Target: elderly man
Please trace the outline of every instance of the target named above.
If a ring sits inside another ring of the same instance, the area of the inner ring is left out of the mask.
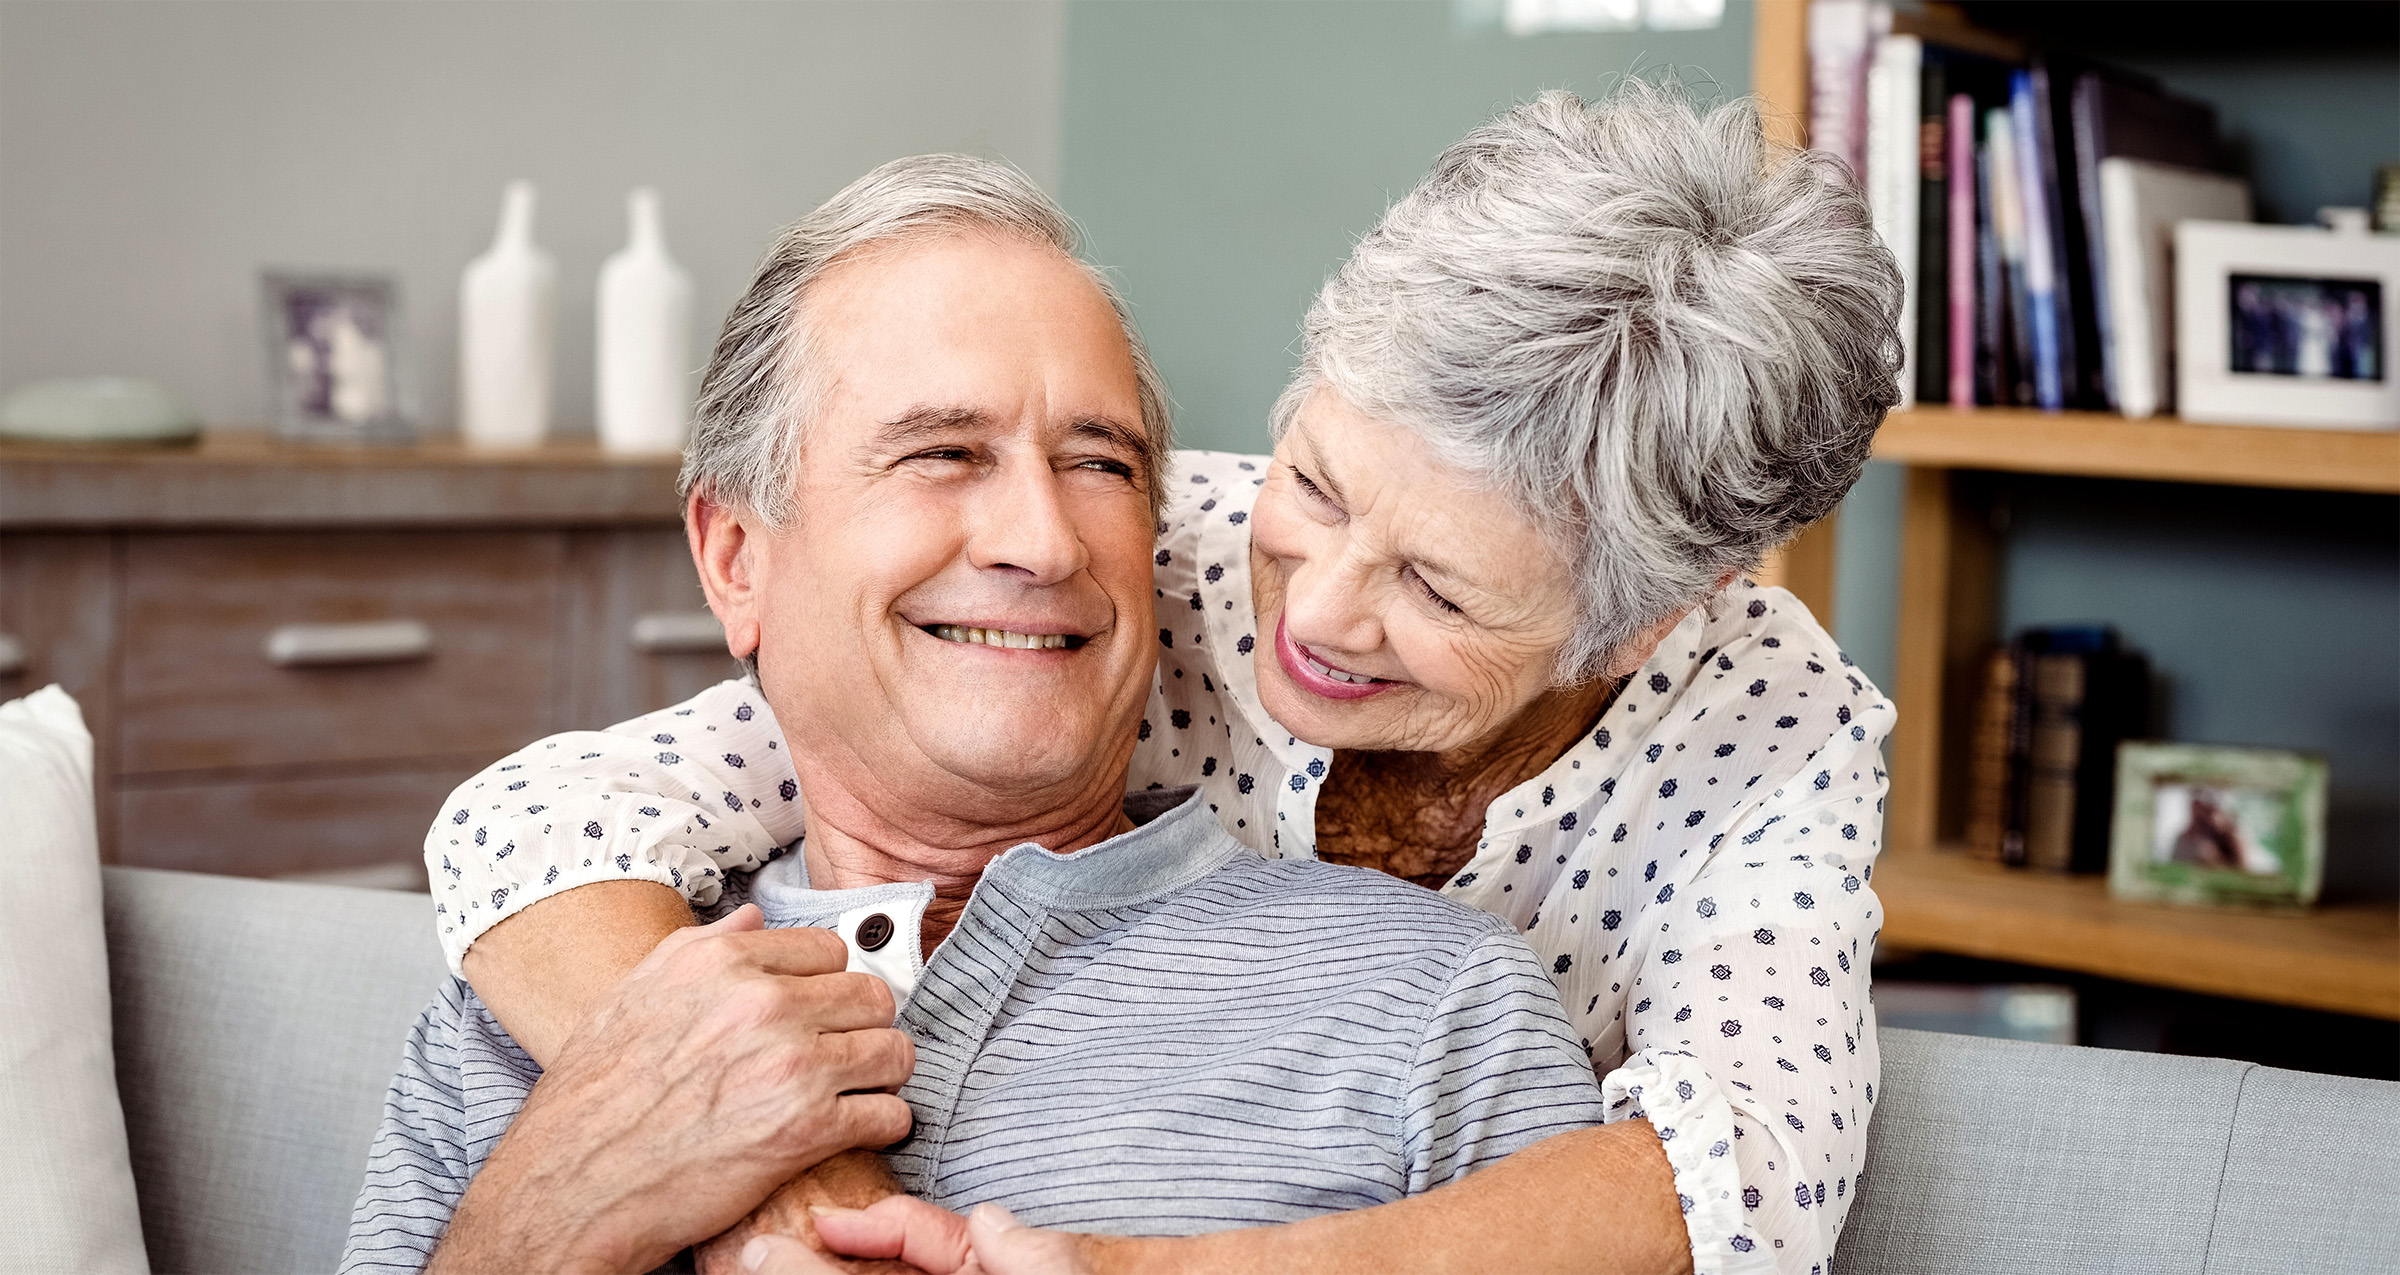
[[[872,172],[785,233],[729,319],[712,366],[686,482],[691,543],[711,605],[758,676],[718,690],[786,728],[744,740],[695,732],[675,709],[606,732],[540,741],[527,754],[580,749],[670,769],[694,749],[738,766],[743,749],[787,747],[799,781],[788,812],[694,791],[687,807],[624,801],[617,824],[542,830],[593,846],[576,870],[602,881],[627,868],[599,848],[671,820],[794,819],[804,790],[807,834],[795,853],[726,881],[717,912],[749,896],[750,907],[671,938],[600,997],[587,1022],[512,1040],[462,980],[446,986],[412,1032],[353,1222],[345,1269],[646,1269],[740,1220],[786,1180],[843,1148],[887,1145],[898,1186],[946,1208],[996,1201],[1030,1222],[1106,1233],[1177,1234],[1295,1219],[1415,1195],[1601,1113],[1593,1075],[1528,947],[1506,924],[1377,873],[1255,856],[1186,791],[1124,795],[1126,769],[1156,659],[1151,553],[1166,434],[1162,393],[1105,283],[1073,257],[1071,226],[1012,170],[958,157],[918,157]],[[511,778],[513,762],[458,793],[454,827],[541,814],[556,795]]]

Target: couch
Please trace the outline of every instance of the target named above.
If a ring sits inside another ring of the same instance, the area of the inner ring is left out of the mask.
[[[1943,1273],[2320,1272],[2400,1271],[2400,1084],[2309,1075],[2226,1061],[2025,1044],[1890,1029],[1868,1163],[1838,1254],[1843,1272]],[[335,1267],[383,1094],[405,1032],[443,973],[425,895],[111,867],[105,871],[104,901],[118,1074],[148,1256],[157,1272],[325,1272]]]

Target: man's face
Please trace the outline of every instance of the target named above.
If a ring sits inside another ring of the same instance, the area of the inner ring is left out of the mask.
[[[832,772],[853,791],[879,791],[932,816],[1018,818],[1097,783],[1120,790],[1155,661],[1149,486],[1134,360],[1111,306],[1079,268],[1051,249],[988,234],[965,233],[863,252],[830,268],[809,290],[807,329],[819,363],[835,377],[801,450],[795,526],[749,540],[758,603],[761,682],[808,775]]]

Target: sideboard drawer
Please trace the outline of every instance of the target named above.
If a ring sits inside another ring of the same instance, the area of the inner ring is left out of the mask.
[[[128,865],[255,876],[346,869],[419,860],[425,838],[449,793],[481,764],[461,761],[439,769],[381,774],[197,782],[151,781],[117,790],[120,837],[115,861]]]
[[[455,755],[499,756],[548,730],[564,538],[557,532],[324,533],[128,536],[124,558],[121,770],[127,774]]]

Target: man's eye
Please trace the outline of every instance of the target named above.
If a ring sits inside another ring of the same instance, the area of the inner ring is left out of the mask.
[[[973,454],[970,449],[962,447],[943,447],[928,449],[910,455],[909,460],[969,461],[973,459]]]
[[[1102,457],[1093,457],[1078,461],[1076,467],[1126,478],[1131,478],[1134,472],[1133,467],[1125,462]]]

